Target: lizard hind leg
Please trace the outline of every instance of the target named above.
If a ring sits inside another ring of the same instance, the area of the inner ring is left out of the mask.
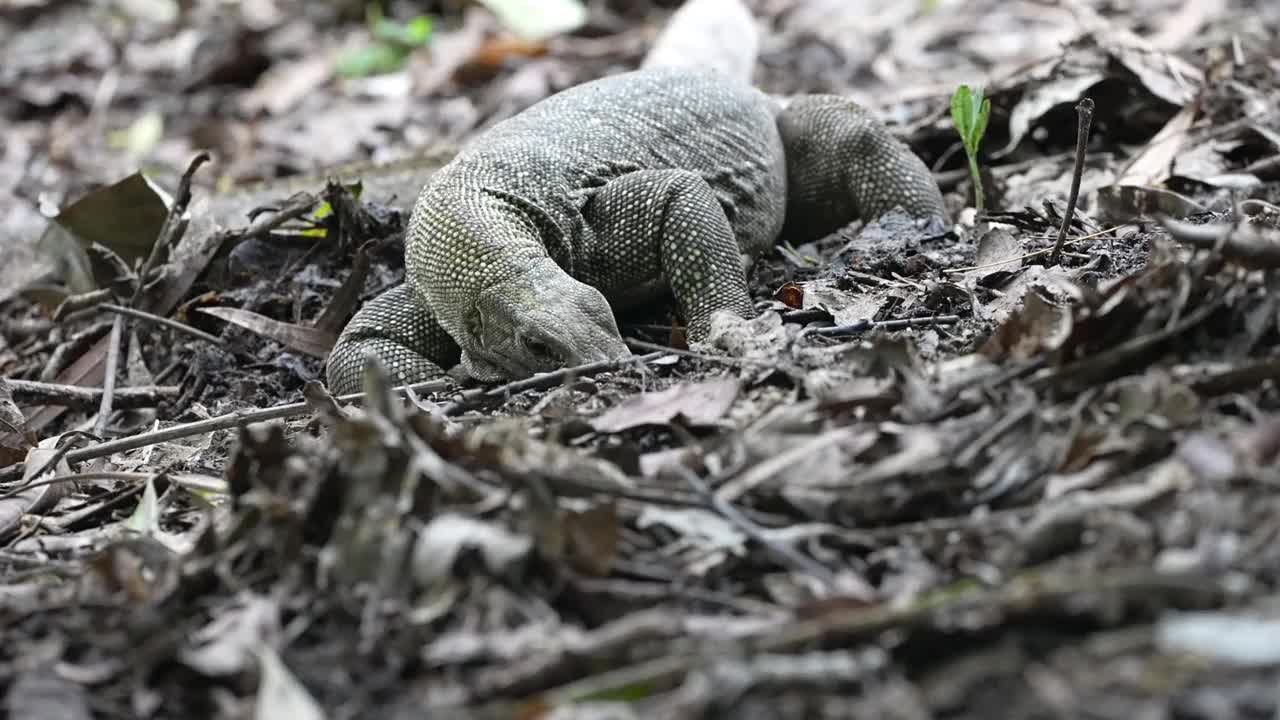
[[[777,123],[786,156],[788,195],[783,237],[801,241],[819,238],[857,219],[872,220],[897,207],[916,217],[946,219],[941,193],[927,166],[870,112],[850,99],[835,95],[807,95],[794,98],[778,116]]]
[[[407,283],[385,292],[364,305],[345,327],[331,351],[326,364],[326,378],[330,391],[338,395],[360,391],[367,356],[372,354],[382,362],[394,384],[409,384],[445,375],[444,370],[458,363],[460,352],[458,346],[438,322],[432,312],[419,299]]]
[[[593,236],[583,247],[577,264],[581,280],[600,289],[617,309],[624,309],[628,300],[645,297],[656,279],[669,288],[688,327],[690,341],[704,340],[714,311],[727,310],[747,319],[755,315],[742,265],[742,253],[732,225],[710,185],[696,172],[674,169],[635,171],[611,181],[594,194],[582,211]]]

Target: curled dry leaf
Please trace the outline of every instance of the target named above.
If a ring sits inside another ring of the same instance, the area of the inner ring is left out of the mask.
[[[580,571],[599,576],[606,576],[612,567],[621,537],[621,526],[615,505],[609,504],[596,504],[587,510],[568,510],[560,519],[567,543],[566,550],[566,559]]]
[[[803,284],[792,281],[788,281],[781,286],[774,294],[774,298],[788,307],[794,309],[800,309],[804,307],[805,299],[805,290]]]
[[[1058,304],[1045,297],[1040,288],[1029,287],[1024,296],[1022,309],[1007,320],[989,337],[979,352],[991,359],[1010,358],[1022,360],[1031,358],[1046,352],[1051,352],[1061,347],[1071,335],[1073,325],[1070,307]]]
[[[33,433],[27,430],[25,417],[13,400],[11,391],[4,378],[0,376],[0,468],[4,468],[22,460],[37,441]]]
[[[96,277],[87,253],[88,248],[96,243],[106,248],[130,265],[146,259],[167,217],[173,198],[143,173],[135,173],[113,184],[93,190],[61,210],[38,241],[38,254],[53,263],[64,280],[75,293],[87,292],[103,285],[108,278]]]
[[[1023,267],[1022,249],[1018,240],[1009,229],[995,225],[984,232],[978,242],[974,263],[975,267],[968,275],[977,282],[986,282],[996,276],[1004,276]]]

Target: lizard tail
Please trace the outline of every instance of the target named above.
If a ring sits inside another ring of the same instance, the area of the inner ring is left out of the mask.
[[[710,70],[752,85],[759,44],[759,32],[755,19],[742,0],[689,0],[672,15],[643,61],[641,67],[680,67]]]

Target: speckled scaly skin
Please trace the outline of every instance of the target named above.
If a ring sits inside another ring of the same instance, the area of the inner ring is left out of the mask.
[[[784,231],[793,242],[817,237],[858,218],[870,218],[898,206],[915,215],[943,217],[942,196],[924,164],[868,113],[846,98],[816,95],[795,98],[785,107],[744,82],[692,69],[655,67],[604,78],[570,88],[491,128],[430,179],[415,204],[406,241],[406,284],[372,300],[350,321],[330,355],[327,371],[330,390],[341,393],[358,390],[367,352],[376,354],[398,382],[413,382],[433,377],[459,362],[468,376],[487,381],[514,379],[560,367],[628,355],[613,313],[671,291],[693,343],[705,337],[712,312],[726,309],[746,318],[754,315],[740,256],[753,259],[770,248]]]

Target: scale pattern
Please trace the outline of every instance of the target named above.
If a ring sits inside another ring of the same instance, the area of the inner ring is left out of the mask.
[[[792,101],[786,108],[745,83],[690,68],[650,68],[608,77],[570,88],[489,129],[429,180],[415,203],[406,240],[406,284],[366,305],[349,324],[329,357],[328,382],[334,393],[357,390],[367,352],[376,353],[398,382],[427,379],[456,363],[472,378],[492,381],[513,379],[570,365],[627,355],[613,312],[671,293],[695,343],[705,335],[712,312],[726,309],[748,318],[753,313],[740,258],[754,259],[773,245],[786,225],[802,230],[792,241],[814,238],[822,228],[877,215],[897,205],[916,215],[943,217],[942,198],[925,165],[871,116],[846,99],[813,95]]]

